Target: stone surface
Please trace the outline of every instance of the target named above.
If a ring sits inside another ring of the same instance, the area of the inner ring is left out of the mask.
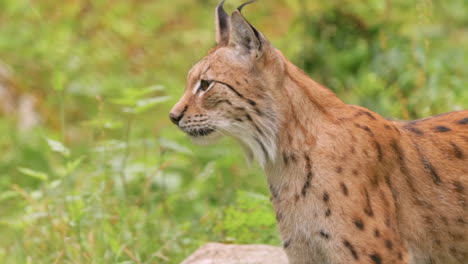
[[[269,246],[265,245],[232,245],[216,243],[208,243],[196,251],[189,257],[180,264],[288,264],[286,255],[280,247]]]

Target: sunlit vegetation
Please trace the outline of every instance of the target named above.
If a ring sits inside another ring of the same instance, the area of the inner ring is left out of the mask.
[[[84,0],[60,1],[0,0],[0,52],[1,68],[10,72],[7,82],[0,80],[0,162],[0,263],[178,263],[199,246],[210,241],[233,243],[263,243],[276,245],[280,243],[263,174],[257,166],[248,167],[238,146],[229,139],[209,147],[194,146],[167,118],[169,110],[183,92],[187,70],[214,45],[213,11],[217,0],[128,1],[122,0]],[[412,119],[468,107],[468,3],[464,0],[439,1],[433,0],[305,1],[299,0],[260,1],[244,9],[245,16],[292,60],[318,81],[326,85],[348,103],[363,105],[387,117],[398,119]],[[233,10],[241,1],[227,0],[226,9]],[[26,109],[23,102],[29,102],[33,105]]]

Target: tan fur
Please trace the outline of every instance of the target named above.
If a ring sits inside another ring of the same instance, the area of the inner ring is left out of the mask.
[[[239,43],[239,37],[246,33],[249,41],[253,33],[244,28],[237,33],[235,28],[244,26],[231,24],[230,35],[237,34],[235,40],[217,47],[190,70],[185,94],[171,112],[174,117],[180,117],[178,124],[181,129],[193,135],[194,140],[209,143],[223,135],[229,135],[237,139],[246,148],[247,154],[256,158],[265,170],[268,180],[279,227],[290,263],[328,263],[332,264],[351,263],[385,264],[390,263],[421,264],[437,264],[468,263],[468,111],[453,112],[410,122],[389,121],[365,108],[345,104],[329,90],[311,79],[269,44],[259,33],[260,47]],[[201,80],[216,80],[207,92],[199,91],[194,94],[194,86]],[[209,128],[213,130],[209,135],[196,136],[197,132]],[[239,19],[240,11],[231,14]]]

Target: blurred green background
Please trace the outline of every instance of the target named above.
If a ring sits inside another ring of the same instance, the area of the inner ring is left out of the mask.
[[[194,146],[167,118],[169,110],[183,92],[187,72],[214,44],[213,13],[217,0],[63,0],[0,0],[0,159],[0,263],[178,263],[199,246],[209,241],[279,244],[279,240],[263,174],[257,166],[248,167],[239,148],[229,139],[210,147]],[[263,1],[244,8],[244,15],[295,63],[304,69],[315,79],[331,88],[347,103],[362,105],[385,116],[400,119],[412,119],[468,107],[468,2],[464,0],[380,0],[358,1],[351,0],[313,1],[289,0]],[[228,0],[225,8],[232,12],[242,1]]]

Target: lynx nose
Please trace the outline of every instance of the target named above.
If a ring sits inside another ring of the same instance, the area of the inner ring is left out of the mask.
[[[169,115],[170,120],[176,125],[178,125],[180,120],[182,119],[183,115],[183,113],[178,115],[174,113],[171,112]]]
[[[170,120],[176,125],[179,125],[180,120],[182,119],[184,115],[187,110],[188,106],[186,105],[180,112],[180,107],[177,107],[177,104],[171,111],[169,115]]]

